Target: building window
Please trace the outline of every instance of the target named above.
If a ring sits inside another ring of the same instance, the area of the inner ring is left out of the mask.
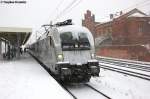
[[[142,27],[139,27],[138,30],[139,33],[142,33]]]
[[[138,33],[142,33],[143,32],[143,28],[142,24],[139,24],[138,31]]]
[[[139,37],[142,36],[142,35],[144,31],[144,29],[143,24],[139,24],[138,28],[138,32],[137,33]]]

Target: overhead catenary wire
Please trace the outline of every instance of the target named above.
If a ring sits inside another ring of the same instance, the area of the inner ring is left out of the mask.
[[[67,10],[64,14],[69,13],[71,11],[77,6],[82,2],[80,1],[84,1],[82,0],[80,0],[74,4],[69,10],[68,8],[68,12]]]
[[[58,12],[59,9],[63,4],[65,0],[61,0],[57,5],[53,11],[51,12],[49,16],[52,18],[53,15],[54,17],[56,13],[54,12]],[[51,18],[51,20],[52,20],[52,19]]]
[[[61,0],[60,3],[59,1],[57,5],[50,14],[49,16],[54,16],[55,14],[53,13],[57,12],[57,11],[62,4],[63,4],[65,0]],[[42,35],[39,31],[44,27],[39,27],[35,32],[33,35],[35,35],[36,39],[40,36],[38,35]],[[50,20],[51,21],[48,17],[48,21]],[[48,24],[49,24],[50,23],[48,23]]]
[[[58,14],[54,20],[54,22],[58,20],[56,19],[59,19],[65,12],[66,14],[66,11],[70,9],[71,7],[72,9],[72,6],[79,0],[74,0],[70,3],[68,3],[70,4],[66,6],[60,13],[61,14]]]
[[[69,9],[70,9],[70,8],[76,1],[77,0],[73,0],[73,1],[68,4],[70,5],[68,5],[58,14],[54,20],[55,21],[59,18]]]

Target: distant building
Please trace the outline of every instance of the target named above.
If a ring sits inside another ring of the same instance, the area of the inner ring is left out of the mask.
[[[92,13],[88,10],[86,14],[85,13],[85,18],[86,19],[82,20],[82,25],[87,27],[92,32],[94,37],[96,38],[100,36],[111,36],[111,37],[113,40],[114,44],[146,44],[150,42],[150,17],[146,15],[146,14],[142,12],[137,9],[134,9],[124,14],[121,12],[120,16],[116,18],[113,18],[112,14],[110,15],[112,19],[110,21],[103,23],[99,22],[95,22],[95,16],[90,14]]]
[[[112,14],[110,14],[110,20],[107,22],[101,23],[103,22],[95,22],[95,16],[90,14],[92,13],[88,10],[86,14],[85,13],[85,18],[86,19],[82,20],[82,25],[87,27],[93,34],[94,35],[96,44],[101,48],[98,53],[101,55],[113,57],[132,59],[141,60],[146,59],[145,56],[150,58],[150,56],[147,56],[147,52],[149,52],[150,40],[150,16],[149,16],[137,9],[134,9],[126,13],[124,13],[121,11],[117,13],[117,17]],[[139,50],[140,55],[135,56],[133,52],[138,52]],[[144,50],[147,50],[146,54],[145,54]],[[107,38],[108,40],[109,38],[109,44],[108,42]],[[140,58],[143,57],[145,57],[142,59]],[[141,54],[142,52],[143,50],[143,54]]]
[[[96,29],[95,25],[98,24],[99,24],[99,22],[95,22],[95,15],[91,14],[91,10],[90,12],[88,9],[86,14],[84,14],[84,18],[86,19],[82,20],[82,25],[88,28],[92,33],[95,38],[96,36],[96,32],[95,27]]]

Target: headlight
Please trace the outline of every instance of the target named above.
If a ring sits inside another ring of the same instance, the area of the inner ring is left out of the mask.
[[[93,52],[91,55],[92,60],[93,59],[95,58],[95,54]]]
[[[61,54],[60,53],[57,57],[57,58],[59,61],[63,61],[63,55]]]

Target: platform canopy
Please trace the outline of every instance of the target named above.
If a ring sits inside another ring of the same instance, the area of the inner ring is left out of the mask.
[[[32,28],[27,28],[13,27],[0,27],[0,38],[4,39],[10,42],[10,43],[14,45],[14,44],[18,44],[18,42],[20,46],[26,43],[30,36],[32,32]]]

